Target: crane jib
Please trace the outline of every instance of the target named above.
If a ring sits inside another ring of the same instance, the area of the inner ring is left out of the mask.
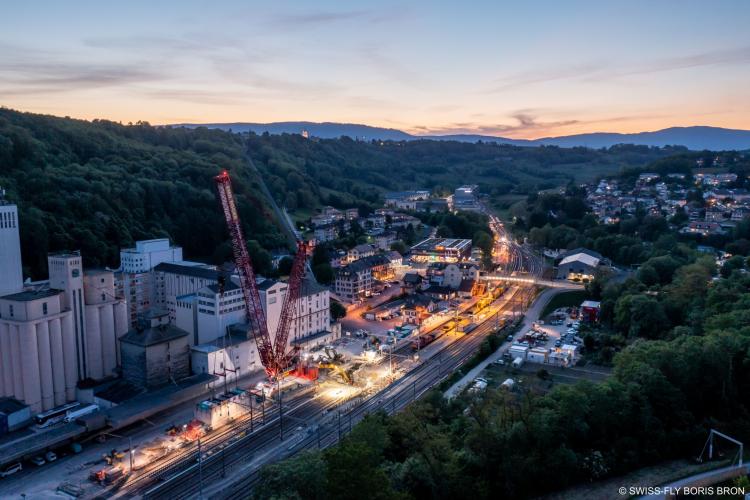
[[[304,242],[299,242],[282,307],[280,317],[273,341],[268,330],[266,318],[262,305],[253,267],[243,234],[230,179],[229,173],[225,171],[214,178],[217,185],[219,197],[232,242],[233,255],[246,308],[246,314],[258,351],[261,363],[269,377],[277,377],[289,366],[294,354],[286,352],[290,329],[294,318],[294,308],[300,296],[305,269],[307,249]]]

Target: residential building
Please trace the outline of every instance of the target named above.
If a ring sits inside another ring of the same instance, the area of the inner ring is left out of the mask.
[[[351,302],[370,295],[373,281],[372,268],[365,260],[360,261],[356,261],[338,269],[335,274],[334,289],[335,293],[344,300]]]
[[[705,236],[717,234],[724,234],[724,229],[722,229],[721,224],[716,222],[711,222],[691,221],[687,226],[681,229],[682,234],[695,234]]]
[[[422,289],[424,280],[423,276],[416,272],[407,272],[404,276],[402,282],[402,291],[407,294],[411,295],[416,293]]]
[[[178,297],[177,301],[178,305],[176,326],[188,332],[190,346],[207,345],[215,345],[217,340],[227,335],[228,329],[247,323],[246,308],[242,291],[237,282],[230,280],[225,283],[222,295],[219,285],[215,284],[202,288],[194,294]],[[312,276],[306,276],[302,281],[299,300],[293,308],[293,315],[290,327],[289,343],[303,341],[312,335],[331,331],[329,301],[330,291],[316,282]],[[258,286],[261,305],[265,314],[268,331],[273,336],[276,332],[280,319],[282,306],[289,286],[286,282],[269,279],[259,278]]]
[[[347,251],[346,262],[350,263],[375,254],[377,249],[374,245],[368,244],[360,244]]]
[[[333,223],[328,223],[320,226],[316,226],[314,230],[314,237],[317,242],[322,243],[335,240],[338,236],[338,227]]]
[[[413,294],[415,295],[410,295],[404,299],[404,305],[402,309],[402,316],[405,323],[419,325],[434,312],[437,307],[437,303],[433,298],[420,294]]]
[[[136,246],[132,248],[122,249],[120,253],[121,263],[121,271],[128,273],[137,273],[149,271],[162,262],[175,262],[182,261],[182,248],[177,246],[172,246],[167,238],[157,239],[137,241]]]

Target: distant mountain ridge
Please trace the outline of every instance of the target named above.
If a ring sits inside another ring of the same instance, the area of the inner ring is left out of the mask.
[[[377,127],[360,124],[325,122],[321,123],[301,121],[290,122],[258,123],[243,123],[175,124],[170,126],[192,128],[203,127],[242,132],[281,134],[286,133],[299,134],[304,130],[314,137],[328,139],[346,136],[357,139],[370,140],[440,140],[466,142],[475,142],[480,141],[530,147],[549,145],[567,148],[576,147],[602,148],[620,144],[630,144],[654,146],[680,145],[692,150],[750,150],[750,130],[731,129],[707,126],[673,127],[660,130],[627,134],[602,132],[543,138],[533,140],[513,139],[495,136],[463,134],[441,135],[413,135],[397,129]]]

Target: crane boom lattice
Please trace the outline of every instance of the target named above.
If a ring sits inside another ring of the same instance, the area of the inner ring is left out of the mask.
[[[282,306],[280,318],[273,341],[269,333],[265,314],[261,302],[255,274],[243,234],[230,179],[229,173],[225,171],[214,178],[222,207],[231,238],[234,259],[246,307],[246,313],[257,347],[261,363],[269,377],[278,377],[287,368],[294,354],[287,353],[286,348],[289,332],[301,290],[301,283],[305,272],[307,248],[304,242],[298,242],[298,250],[294,260],[286,294]]]

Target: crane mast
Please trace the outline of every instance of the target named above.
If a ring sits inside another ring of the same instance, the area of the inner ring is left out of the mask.
[[[301,289],[301,282],[304,276],[307,250],[304,242],[298,242],[298,248],[293,263],[287,290],[283,303],[280,318],[273,342],[268,329],[265,312],[262,307],[255,274],[243,234],[229,175],[227,171],[223,172],[214,178],[222,207],[231,238],[234,259],[246,308],[246,316],[254,337],[261,362],[266,372],[271,378],[281,375],[292,359],[293,353],[286,353],[286,345],[294,313],[294,308],[298,301]]]

